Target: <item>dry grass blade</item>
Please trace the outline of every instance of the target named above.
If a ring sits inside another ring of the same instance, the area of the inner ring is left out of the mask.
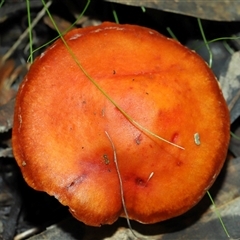
[[[134,237],[138,239],[138,238],[134,232],[131,225],[128,214],[125,202],[124,196],[123,185],[120,171],[118,165],[116,149],[114,144],[110,136],[106,130],[105,133],[107,136],[111,144],[113,151],[114,157],[114,161],[116,168],[117,173],[119,181],[121,197],[122,204],[125,216],[126,216],[127,221],[129,228],[131,231]]]

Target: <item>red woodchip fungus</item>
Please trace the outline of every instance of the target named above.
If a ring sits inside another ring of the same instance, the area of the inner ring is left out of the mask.
[[[62,204],[68,206],[73,216],[86,224],[96,226],[113,223],[120,216],[126,216],[121,198],[121,187],[115,162],[112,144],[115,146],[125,203],[129,218],[144,223],[153,223],[178,216],[196,205],[213,183],[223,166],[229,142],[229,113],[217,81],[211,70],[199,56],[176,41],[165,37],[153,30],[139,26],[105,23],[99,26],[73,30],[66,34],[64,39],[76,58],[72,56],[60,38],[35,60],[19,89],[16,102],[13,132],[13,150],[18,164],[27,183],[36,190],[44,191],[58,199]],[[76,63],[76,59],[86,71],[97,83],[132,119],[145,128],[170,142],[184,148],[176,147],[157,138],[131,123],[87,77]]]

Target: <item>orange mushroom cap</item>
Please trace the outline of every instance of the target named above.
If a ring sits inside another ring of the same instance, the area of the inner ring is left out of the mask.
[[[113,223],[120,216],[125,216],[121,196],[121,190],[111,143],[115,146],[125,203],[129,218],[145,223],[153,223],[177,216],[192,208],[203,196],[213,183],[223,166],[229,142],[229,113],[217,81],[211,70],[199,56],[176,41],[165,37],[154,30],[138,26],[104,23],[98,26],[72,30],[63,37],[76,58],[72,56],[60,38],[35,60],[19,89],[16,101],[12,141],[15,158],[27,183],[33,188],[55,196],[63,205],[67,205],[74,216],[86,224],[96,226]],[[77,64],[76,59],[86,71],[97,83],[134,121],[155,134],[183,148],[176,147],[157,138],[135,125],[99,91]],[[111,142],[106,134],[111,137]]]

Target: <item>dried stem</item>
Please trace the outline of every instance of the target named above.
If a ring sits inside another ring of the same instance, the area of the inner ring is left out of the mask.
[[[105,131],[105,133],[107,136],[111,144],[113,150],[114,158],[114,162],[115,164],[118,177],[120,186],[120,190],[121,198],[122,203],[124,212],[126,216],[127,221],[129,228],[134,236],[135,237],[138,239],[138,238],[134,232],[131,226],[131,225],[128,214],[126,207],[124,196],[124,194],[122,180],[120,172],[118,165],[116,150],[116,149],[112,140],[109,135],[107,131]]]

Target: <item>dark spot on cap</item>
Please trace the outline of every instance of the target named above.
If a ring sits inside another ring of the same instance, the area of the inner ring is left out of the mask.
[[[135,180],[135,183],[139,186],[145,186],[146,185],[145,181],[141,178],[137,177]]]
[[[142,140],[143,139],[142,134],[139,134],[135,139],[136,144],[139,145],[140,145],[140,144]]]

